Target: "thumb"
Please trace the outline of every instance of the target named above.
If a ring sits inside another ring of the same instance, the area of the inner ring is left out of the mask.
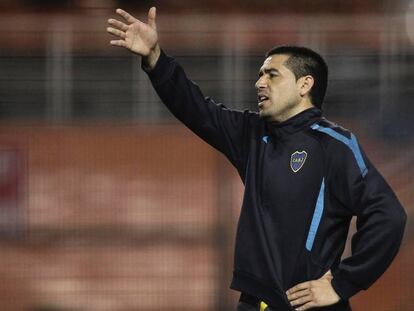
[[[327,277],[331,278],[332,276],[331,270],[329,270],[321,277]]]
[[[151,7],[148,13],[148,23],[152,28],[156,29],[156,7]]]

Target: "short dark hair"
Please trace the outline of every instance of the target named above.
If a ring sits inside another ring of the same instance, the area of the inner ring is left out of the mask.
[[[326,93],[328,76],[328,67],[324,59],[316,52],[308,48],[299,46],[290,46],[284,45],[282,46],[278,46],[273,48],[266,53],[266,57],[277,54],[277,55],[281,54],[288,55],[289,59],[285,62],[285,66],[291,70],[295,76],[296,80],[303,76],[310,75],[314,78],[314,84],[310,91],[310,97],[312,104],[320,109],[322,108],[322,104]]]

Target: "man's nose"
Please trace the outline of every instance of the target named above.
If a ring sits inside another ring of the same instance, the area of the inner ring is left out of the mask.
[[[265,79],[262,77],[261,77],[256,81],[255,86],[256,89],[261,89],[266,87]]]

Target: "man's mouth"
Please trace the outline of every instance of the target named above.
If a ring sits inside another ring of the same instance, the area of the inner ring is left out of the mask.
[[[260,109],[263,105],[265,101],[269,100],[270,99],[266,96],[264,95],[258,95],[257,100],[258,98],[258,105]]]

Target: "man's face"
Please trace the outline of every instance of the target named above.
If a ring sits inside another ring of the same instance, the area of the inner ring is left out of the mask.
[[[259,78],[256,83],[259,113],[260,117],[268,120],[281,122],[291,117],[293,112],[300,102],[301,98],[295,76],[291,70],[287,68],[284,64],[289,57],[288,55],[281,54],[279,55],[271,55],[265,60],[259,72]]]

